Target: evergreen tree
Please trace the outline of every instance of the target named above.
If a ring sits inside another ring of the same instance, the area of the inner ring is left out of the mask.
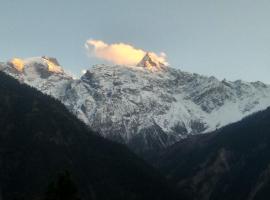
[[[66,171],[60,174],[59,173],[57,180],[54,182],[49,184],[45,197],[45,200],[80,200],[79,194],[76,185],[73,180],[69,171]]]

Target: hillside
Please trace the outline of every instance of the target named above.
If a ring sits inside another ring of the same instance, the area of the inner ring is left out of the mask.
[[[199,136],[195,136],[180,142],[167,149],[159,158],[155,160],[156,166],[162,170],[178,187],[180,191],[191,199],[210,200],[247,200],[258,200],[270,198],[270,138],[270,107],[266,110],[255,114],[241,121],[225,127],[213,133]]]
[[[168,185],[165,179],[151,167],[144,162],[122,145],[111,142],[100,137],[94,133],[72,114],[57,100],[45,95],[33,88],[31,88],[0,72],[0,183],[0,199],[8,200],[19,199],[42,199],[46,191],[49,184],[57,178],[58,174],[64,171],[70,172],[78,188],[81,199],[94,199],[98,200],[117,199],[129,200],[154,199],[173,199],[174,194]]]

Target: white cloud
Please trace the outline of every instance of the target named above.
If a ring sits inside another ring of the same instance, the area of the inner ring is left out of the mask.
[[[146,51],[135,47],[129,44],[121,43],[108,44],[100,40],[95,40],[91,39],[86,41],[85,46],[90,55],[98,58],[104,60],[108,61],[115,64],[124,65],[135,65],[139,62],[140,62],[146,53]],[[153,52],[151,52],[159,61],[165,64],[168,64],[166,60],[166,54],[162,52],[159,55]]]

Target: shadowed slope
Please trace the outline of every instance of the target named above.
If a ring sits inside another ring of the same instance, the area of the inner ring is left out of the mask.
[[[210,134],[200,136],[192,137],[176,144],[167,150],[156,163],[159,168],[176,183],[180,190],[185,192],[192,199],[216,199],[228,200],[235,199],[239,200],[243,199],[256,200],[270,198],[270,107],[266,110],[258,113],[246,118],[239,122],[225,127],[220,130]]]
[[[12,78],[0,72],[0,183],[0,196],[5,200],[17,198],[32,199],[40,199],[44,193],[49,183],[54,180],[58,173],[64,170],[70,171],[79,189],[80,194],[83,199],[158,199],[173,199],[173,194],[168,186],[166,181],[151,167],[146,164],[122,145],[111,142],[104,139],[91,132],[85,125],[74,116],[66,110],[65,106],[56,100],[20,83]]]

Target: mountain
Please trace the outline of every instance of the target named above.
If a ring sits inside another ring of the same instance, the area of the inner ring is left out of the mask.
[[[147,52],[145,56],[143,58],[137,65],[138,67],[142,67],[147,69],[151,71],[157,71],[166,69],[166,65],[160,61],[155,58],[156,57],[153,53]]]
[[[18,62],[11,61],[0,65],[0,69],[24,83],[36,88],[44,93],[52,96],[64,103],[68,109],[89,126],[106,138],[126,144],[138,153],[147,151],[163,149],[188,136],[204,133],[215,130],[226,125],[240,120],[244,117],[260,110],[266,109],[270,104],[270,86],[260,82],[229,81],[225,80],[220,81],[214,77],[208,77],[181,71],[167,66],[148,53],[137,66],[122,66],[96,65],[91,68],[79,79],[75,79],[65,73],[57,63],[49,62],[48,57],[41,57],[25,59]]]
[[[193,200],[229,200],[264,200],[270,198],[270,128],[269,124],[270,120],[270,107],[266,111],[261,111],[238,122],[227,126],[210,134],[200,135],[183,140],[169,148],[161,155],[159,159],[155,158],[154,161],[159,168],[169,177],[173,180],[178,187],[180,191],[185,191],[182,195],[188,197]]]
[[[67,110],[65,106],[57,100],[41,93],[35,89],[20,83],[16,80],[0,71],[0,185],[0,199],[7,200],[36,199],[40,200],[57,199],[49,197],[43,198],[44,194],[52,194],[53,189],[51,183],[57,179],[58,175],[66,171],[70,173],[72,177],[61,175],[58,184],[60,188],[70,188],[66,194],[76,192],[75,185],[77,186],[81,200],[87,199],[100,200],[120,200],[179,199],[174,197],[174,192],[163,177],[151,167],[131,152],[123,145],[114,143],[99,136],[93,132],[83,123]],[[54,74],[56,79],[63,76],[60,74]],[[43,66],[37,69],[43,70]],[[74,183],[70,182],[74,179]]]

